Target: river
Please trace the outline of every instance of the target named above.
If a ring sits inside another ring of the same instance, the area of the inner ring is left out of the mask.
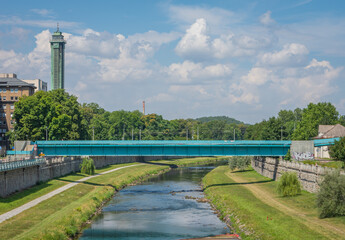
[[[191,167],[189,168],[177,168],[159,176],[148,180],[139,185],[127,187],[116,194],[113,198],[103,209],[101,214],[96,217],[89,228],[84,231],[80,239],[84,240],[107,239],[120,239],[129,240],[146,239],[144,240],[182,239],[211,236],[228,233],[230,232],[225,223],[219,220],[217,216],[212,209],[209,203],[201,202],[196,200],[204,197],[200,186],[201,178],[210,171],[214,167]]]

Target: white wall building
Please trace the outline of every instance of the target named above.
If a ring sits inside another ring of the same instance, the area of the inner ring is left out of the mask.
[[[27,83],[32,84],[36,87],[35,92],[43,90],[41,91],[48,91],[47,86],[47,82],[45,82],[39,79],[35,79],[31,80],[21,80]]]

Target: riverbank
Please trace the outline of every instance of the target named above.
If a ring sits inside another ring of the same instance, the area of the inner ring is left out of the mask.
[[[345,217],[341,217],[325,219],[319,219],[317,216],[317,210],[315,204],[315,194],[310,193],[303,191],[301,195],[295,197],[285,198],[278,196],[275,190],[277,183],[268,178],[262,176],[252,170],[240,172],[232,172],[226,165],[215,169],[205,176],[203,180],[204,190],[207,197],[220,212],[222,218],[226,220],[232,227],[236,233],[240,234],[243,239],[345,239]]]
[[[146,164],[137,163],[136,166],[93,178],[85,182],[79,184],[51,198],[0,224],[0,239],[67,239],[76,237],[86,223],[93,217],[95,212],[114,195],[114,193],[127,185],[142,181],[154,175],[169,171],[172,164],[178,166],[185,165],[204,164],[205,161],[217,161],[217,158],[195,158],[193,159],[187,159],[164,161],[153,161]],[[123,166],[134,165],[132,164],[122,164],[107,167],[106,170]],[[69,182],[70,176],[65,176],[64,181]],[[82,176],[75,176],[71,178],[81,178]]]

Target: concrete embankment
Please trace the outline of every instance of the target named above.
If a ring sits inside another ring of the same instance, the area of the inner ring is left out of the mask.
[[[303,189],[309,192],[314,193],[319,191],[319,185],[322,181],[324,176],[327,172],[333,170],[326,167],[318,166],[314,165],[304,164],[300,162],[293,162],[281,160],[277,158],[267,157],[254,157],[251,163],[252,166],[255,171],[264,176],[275,180],[279,179],[282,174],[287,171],[296,173],[302,185]]]
[[[22,190],[33,186],[41,182],[45,182],[51,179],[57,178],[71,173],[78,172],[80,169],[80,165],[82,161],[82,157],[50,157],[46,159],[46,163],[42,165],[16,169],[8,171],[0,172],[0,197],[5,197],[9,195]],[[135,162],[156,160],[165,159],[170,159],[174,157],[162,157],[158,156],[146,157],[124,156],[93,156],[96,168],[101,168],[109,165]]]

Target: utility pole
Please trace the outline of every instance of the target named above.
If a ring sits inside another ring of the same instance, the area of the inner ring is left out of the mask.
[[[124,140],[125,132],[125,123],[123,126],[123,135],[122,140]]]
[[[188,127],[186,130],[186,139],[188,142]]]
[[[281,125],[281,139],[282,141],[283,133],[283,127]]]
[[[197,140],[199,140],[199,127],[197,127]]]
[[[46,131],[46,141],[48,141],[48,130],[47,132],[48,128],[47,126],[45,127]]]
[[[132,130],[132,142],[134,140],[133,137],[133,127]]]
[[[194,140],[194,129],[193,127],[192,134],[192,140]]]
[[[93,142],[94,140],[94,126],[92,127],[93,129]]]
[[[236,140],[235,129],[234,127],[234,142]]]
[[[139,133],[139,140],[141,140],[141,128],[140,126]]]

